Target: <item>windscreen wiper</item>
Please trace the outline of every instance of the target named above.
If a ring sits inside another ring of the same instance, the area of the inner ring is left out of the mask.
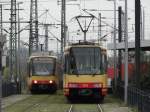
[[[97,76],[97,73],[99,71],[97,71],[92,74],[93,78],[96,74]]]
[[[76,74],[76,76],[80,76],[79,75],[76,71],[77,70],[72,70],[72,74]]]
[[[95,76],[97,72],[96,72],[92,74],[93,78]]]

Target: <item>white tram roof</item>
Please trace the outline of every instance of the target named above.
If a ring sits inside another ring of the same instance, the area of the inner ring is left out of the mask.
[[[39,57],[45,57],[58,58],[55,56],[49,54],[51,53],[48,52],[35,52],[31,54],[30,58]]]
[[[82,42],[80,43],[75,43],[71,44],[65,48],[65,51],[71,48],[72,47],[100,47],[102,49],[107,49],[105,48],[99,44],[97,43],[96,43],[84,42],[86,43]]]

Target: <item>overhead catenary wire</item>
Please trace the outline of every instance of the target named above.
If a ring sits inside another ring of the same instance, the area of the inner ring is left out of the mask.
[[[60,42],[62,41],[58,38],[56,37],[58,36],[55,36],[51,31],[47,31],[56,39],[58,39],[56,40]]]

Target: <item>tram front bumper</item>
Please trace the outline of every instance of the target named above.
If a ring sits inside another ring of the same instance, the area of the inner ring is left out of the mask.
[[[64,91],[64,95],[67,96],[73,96],[71,97],[76,96],[83,96],[84,97],[89,96],[93,97],[98,96],[105,96],[107,93],[107,88],[65,88]]]

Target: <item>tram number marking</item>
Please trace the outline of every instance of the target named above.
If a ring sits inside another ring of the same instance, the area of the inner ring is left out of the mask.
[[[82,87],[89,87],[89,85],[87,84],[82,84]]]

